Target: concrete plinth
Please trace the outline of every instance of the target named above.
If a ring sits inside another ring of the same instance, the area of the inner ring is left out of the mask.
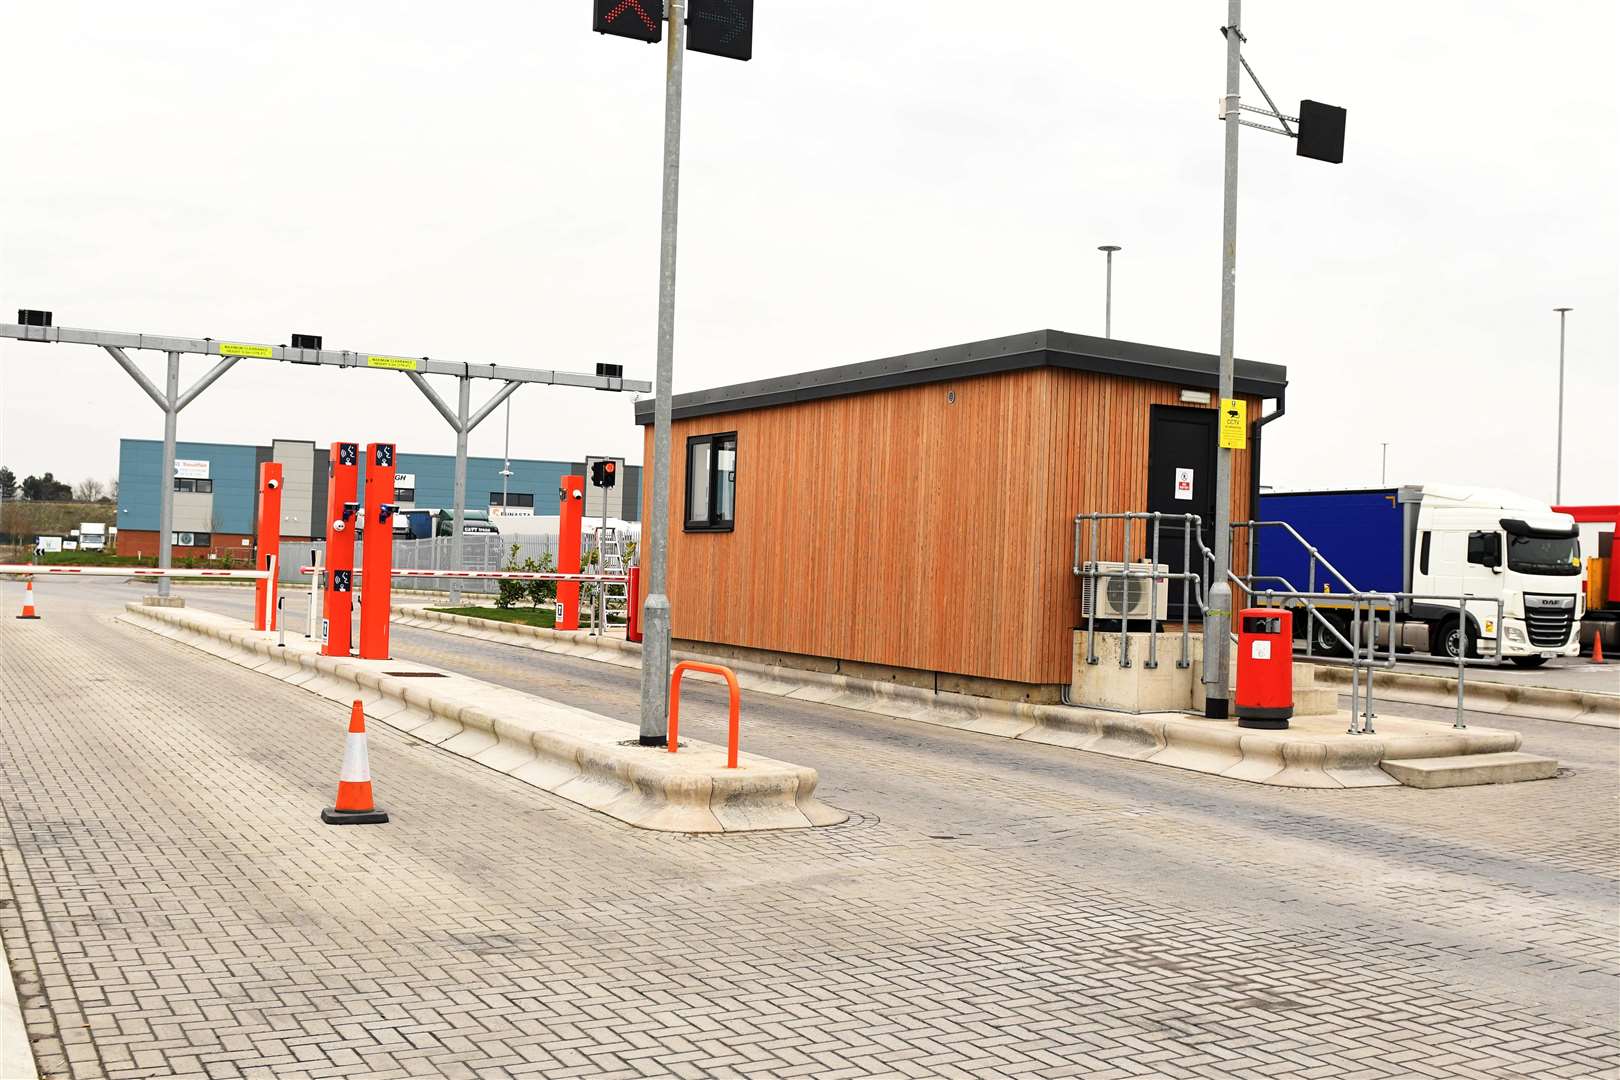
[[[1124,636],[1130,667],[1121,667],[1121,635],[1097,633],[1095,640],[1096,664],[1089,664],[1085,630],[1076,630],[1073,635],[1070,700],[1073,705],[1135,713],[1183,711],[1192,708],[1193,668],[1177,667],[1181,652],[1181,634],[1161,633],[1157,635],[1157,667],[1149,667],[1150,635],[1142,631]],[[1196,655],[1201,645],[1200,635],[1190,635],[1188,659]]]

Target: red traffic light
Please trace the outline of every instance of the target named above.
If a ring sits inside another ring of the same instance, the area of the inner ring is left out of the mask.
[[[664,14],[662,0],[593,0],[593,31],[655,43],[661,41]]]

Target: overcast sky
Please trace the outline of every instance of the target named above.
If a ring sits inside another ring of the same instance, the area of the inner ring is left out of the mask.
[[[588,371],[604,360],[650,381],[654,364],[664,50],[590,32],[590,1],[109,2],[0,0],[9,48],[0,75],[6,134],[0,165],[0,318],[19,306],[54,309],[57,325],[284,343],[290,331],[322,333],[329,347]],[[1104,243],[1116,243],[1115,336],[1210,353],[1218,349],[1224,2],[758,0],[753,61],[687,58],[676,392],[1047,327],[1101,334]],[[1282,487],[1376,484],[1381,440],[1390,442],[1390,482],[1463,480],[1552,497],[1559,304],[1570,316],[1564,500],[1618,501],[1616,18],[1613,2],[1246,3],[1247,58],[1285,110],[1307,97],[1349,108],[1345,164],[1299,160],[1289,139],[1243,131],[1237,353],[1289,368],[1288,415],[1268,429],[1264,482]],[[453,453],[452,432],[401,375],[244,361],[180,415],[181,440],[394,439],[404,451]],[[161,438],[161,414],[105,354],[89,347],[0,344],[0,459],[20,475],[50,469],[63,479],[114,475],[120,436]],[[576,459],[593,452],[642,456],[628,396],[530,386],[512,398],[513,456]],[[473,454],[501,455],[499,413],[472,435]],[[183,387],[205,369],[196,357],[184,364]],[[136,354],[157,379],[162,354]]]

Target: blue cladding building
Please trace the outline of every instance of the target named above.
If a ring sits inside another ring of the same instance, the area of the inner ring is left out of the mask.
[[[287,539],[314,539],[324,536],[329,444],[277,439],[267,446],[189,442],[177,443],[174,477],[174,541],[177,557],[219,557],[248,554],[255,523],[259,464],[274,460],[283,464],[282,536]],[[154,556],[157,550],[160,513],[162,443],[155,440],[123,439],[120,443],[118,523],[118,553]],[[563,475],[588,475],[585,462],[512,459],[506,485],[506,517],[556,514],[556,493]],[[454,456],[399,452],[396,456],[396,502],[403,507],[449,509],[453,504]],[[466,508],[502,512],[503,459],[468,457]],[[622,466],[619,486],[607,495],[607,513],[613,517],[638,521],[641,503],[641,467]],[[364,456],[362,452],[361,491],[364,483]]]

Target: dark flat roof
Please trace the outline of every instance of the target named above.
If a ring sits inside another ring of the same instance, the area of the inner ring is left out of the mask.
[[[1214,390],[1218,388],[1218,356],[1062,332],[1049,329],[676,395],[672,403],[675,420],[957,379],[984,374],[1047,367],[1101,373]],[[1267,398],[1279,398],[1287,387],[1286,367],[1236,359],[1234,384],[1236,392]],[[654,401],[648,397],[635,403],[636,423],[652,424]]]

